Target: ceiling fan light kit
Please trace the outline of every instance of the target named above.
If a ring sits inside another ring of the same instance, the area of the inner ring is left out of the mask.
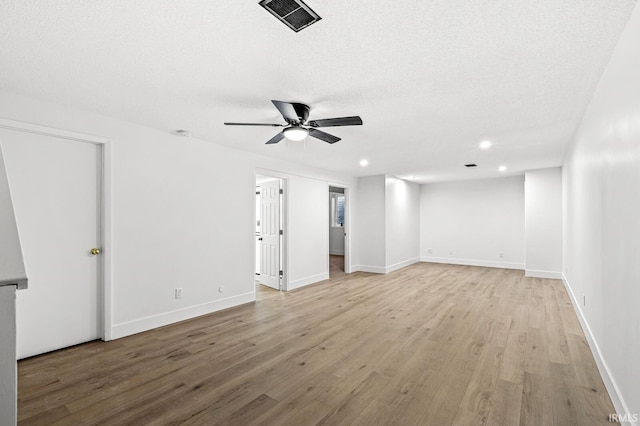
[[[223,124],[228,125],[257,126],[284,127],[283,131],[277,134],[265,144],[276,144],[285,138],[292,141],[302,141],[308,136],[316,138],[328,143],[332,144],[341,140],[341,138],[335,136],[317,129],[320,127],[334,127],[360,125],[364,124],[359,116],[354,116],[315,120],[308,120],[310,109],[308,105],[300,103],[272,100],[272,102],[282,115],[287,124],[263,123],[249,123],[227,122]]]
[[[301,127],[291,127],[283,130],[285,138],[292,141],[301,141],[305,139],[308,135],[309,134],[308,130],[305,129]]]

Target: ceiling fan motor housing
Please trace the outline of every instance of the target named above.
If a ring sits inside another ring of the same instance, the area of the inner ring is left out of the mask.
[[[292,124],[304,124],[307,122],[309,115],[310,111],[310,107],[308,105],[300,103],[291,103],[297,115],[299,120],[297,123],[291,122],[289,123]]]

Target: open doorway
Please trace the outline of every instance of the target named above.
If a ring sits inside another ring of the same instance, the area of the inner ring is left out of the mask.
[[[284,180],[278,177],[256,174],[256,218],[255,237],[256,243],[255,256],[256,260],[255,264],[256,284],[261,291],[267,288],[278,290],[285,290],[284,273],[284,255],[285,251],[284,230]]]
[[[329,185],[329,190],[329,275],[332,279],[348,272],[347,268],[348,262],[346,262],[348,253],[347,234],[347,201],[348,189],[343,187],[333,186]]]

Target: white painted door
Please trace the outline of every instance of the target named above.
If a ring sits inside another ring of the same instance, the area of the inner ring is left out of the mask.
[[[100,248],[99,188],[101,188],[101,147],[94,144],[11,130],[0,129],[0,142],[3,150],[29,282],[28,289],[17,293],[17,346],[18,358],[23,358],[100,338],[101,317],[99,285],[100,255],[91,255],[92,248]]]
[[[261,257],[260,280],[261,284],[266,285],[275,289],[279,289],[280,280],[279,270],[280,272],[280,180],[266,182],[261,184],[260,199],[261,211],[260,234]]]

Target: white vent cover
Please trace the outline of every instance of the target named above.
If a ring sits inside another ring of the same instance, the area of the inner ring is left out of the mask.
[[[261,0],[259,4],[287,26],[296,32],[301,30],[320,20],[321,18],[301,0]]]

